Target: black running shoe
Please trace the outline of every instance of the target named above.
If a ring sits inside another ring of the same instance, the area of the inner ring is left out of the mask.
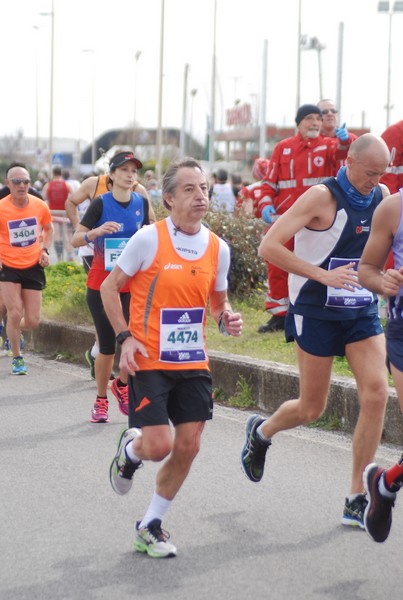
[[[346,497],[343,513],[342,520],[342,524],[346,526],[357,527],[364,529],[364,512],[367,505],[367,499],[365,494],[360,494],[350,502]]]
[[[271,440],[266,442],[260,439],[256,433],[256,429],[266,420],[258,415],[251,415],[248,420],[246,426],[246,440],[241,453],[241,462],[242,468],[246,476],[253,482],[259,482],[262,478],[264,470],[265,460],[267,449],[271,444]]]
[[[393,498],[388,498],[382,495],[379,491],[378,485],[381,477],[385,470],[372,463],[365,468],[363,478],[364,486],[367,491],[368,497],[368,502],[364,514],[364,521],[365,529],[372,539],[377,542],[383,542],[388,538],[392,523],[392,508],[394,507],[395,493]]]

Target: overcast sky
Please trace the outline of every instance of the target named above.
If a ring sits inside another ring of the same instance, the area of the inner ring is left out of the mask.
[[[54,0],[55,9],[54,78],[54,136],[91,138],[91,86],[94,81],[94,119],[96,136],[110,128],[132,125],[134,114],[139,125],[153,127],[157,126],[161,0],[121,0],[114,2],[103,0]],[[217,80],[216,129],[225,127],[225,109],[232,107],[236,98],[257,107],[260,97],[264,40],[268,40],[268,71],[266,119],[268,123],[293,125],[296,105],[298,0],[217,0]],[[326,48],[322,52],[323,91],[325,97],[335,97],[339,23],[344,22],[342,119],[350,126],[367,126],[378,135],[385,129],[388,67],[388,15],[377,12],[378,0],[302,0],[302,33],[319,39]],[[0,69],[3,86],[0,135],[13,134],[21,128],[26,136],[35,136],[37,126],[41,137],[49,135],[51,17],[39,13],[51,13],[52,0],[14,0],[1,3]],[[180,127],[182,122],[184,67],[189,64],[188,90],[197,90],[193,102],[192,131],[203,141],[210,109],[214,0],[165,0],[165,17],[163,126]],[[403,119],[403,87],[401,71],[403,13],[394,15],[392,21],[391,122]],[[301,103],[316,103],[319,98],[318,54],[307,50],[301,57]]]

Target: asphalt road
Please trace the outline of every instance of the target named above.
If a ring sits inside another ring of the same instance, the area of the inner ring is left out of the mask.
[[[403,492],[395,509],[392,533],[385,544],[376,544],[363,532],[340,526],[344,495],[348,493],[351,458],[351,440],[346,436],[303,428],[278,434],[269,452],[266,473],[260,485],[249,482],[241,472],[239,459],[247,413],[217,406],[213,421],[206,426],[201,451],[186,482],[163,522],[178,550],[176,559],[156,560],[132,551],[134,522],[142,516],[152,493],[157,465],[148,463],[136,473],[131,494],[119,498],[110,487],[108,473],[118,436],[125,422],[110,394],[110,424],[90,424],[89,412],[96,393],[87,369],[27,354],[28,375],[19,377],[10,375],[10,358],[0,355],[1,465],[0,600],[153,599],[168,598],[177,600],[266,598],[272,600],[375,600],[400,597],[403,584],[402,538],[403,534]],[[394,463],[402,449],[381,446],[376,459],[385,466]]]

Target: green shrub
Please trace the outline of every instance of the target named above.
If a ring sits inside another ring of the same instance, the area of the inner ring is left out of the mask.
[[[222,212],[209,211],[206,216],[205,221],[212,231],[222,238],[229,244],[231,251],[231,266],[229,276],[229,291],[241,298],[247,296],[254,290],[262,291],[267,275],[267,268],[265,262],[258,255],[258,247],[262,237],[264,224],[260,219],[250,218],[243,214],[232,216]]]
[[[87,276],[83,267],[72,262],[62,262],[49,266],[46,270],[46,276],[47,284],[43,292],[43,312],[46,317],[72,322],[79,324],[91,323],[92,321],[86,301],[86,280]]]

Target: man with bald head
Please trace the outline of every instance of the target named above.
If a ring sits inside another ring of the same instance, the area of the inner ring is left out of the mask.
[[[49,251],[53,238],[53,230],[49,208],[43,200],[29,194],[30,176],[25,167],[15,166],[8,170],[5,182],[11,193],[0,201],[0,293],[7,312],[7,332],[13,356],[12,365],[12,375],[23,375],[28,372],[20,348],[21,329],[31,329],[39,325],[42,290],[45,285],[44,269],[49,263]]]
[[[352,143],[347,158],[347,165],[340,169],[336,177],[331,177],[307,190],[273,225],[264,237],[259,248],[259,255],[289,273],[290,308],[286,318],[285,329],[287,341],[295,341],[300,375],[300,398],[287,401],[268,419],[255,414],[249,418],[246,428],[246,441],[242,451],[242,465],[245,473],[250,480],[257,482],[262,478],[266,452],[277,432],[312,422],[320,417],[326,407],[334,356],[346,356],[356,381],[360,411],[353,437],[353,458],[351,490],[346,500],[342,520],[342,524],[363,528],[363,515],[366,505],[362,479],[364,467],[372,461],[381,437],[388,392],[385,362],[385,343],[382,326],[378,314],[376,297],[359,285],[357,277],[357,266],[370,232],[373,212],[389,190],[378,182],[389,164],[389,150],[382,138],[366,133]],[[291,237],[295,237],[294,252],[289,251],[285,245]]]

